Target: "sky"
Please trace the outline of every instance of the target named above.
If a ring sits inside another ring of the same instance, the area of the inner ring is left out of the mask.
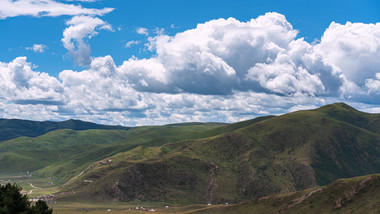
[[[165,0],[0,0],[0,117],[43,121],[48,120],[58,121],[70,119],[79,119],[98,123],[130,126],[153,125],[188,122],[236,122],[266,115],[277,115],[299,110],[316,108],[330,103],[344,102],[365,112],[380,113],[380,16],[380,2],[376,0],[321,0],[317,1],[281,0],[206,0],[179,1]]]

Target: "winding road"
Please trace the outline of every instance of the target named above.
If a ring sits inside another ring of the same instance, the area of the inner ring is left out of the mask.
[[[35,186],[31,183],[27,183],[33,188],[35,189],[30,190],[28,194],[30,194],[34,191],[32,190],[38,189],[42,189],[40,188]]]

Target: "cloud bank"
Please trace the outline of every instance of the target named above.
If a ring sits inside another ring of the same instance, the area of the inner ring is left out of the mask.
[[[298,93],[313,95],[324,95],[333,93],[342,81],[338,73],[328,64],[323,61],[323,57],[315,51],[311,45],[301,39],[296,39],[297,33],[283,15],[276,13],[270,13],[244,23],[233,18],[213,20],[203,24],[199,24],[197,28],[180,33],[172,37],[165,35],[160,35],[150,39],[149,50],[156,52],[157,56],[150,59],[138,60],[132,59],[124,62],[121,68],[129,79],[134,79],[136,90],[173,93],[184,92],[200,94],[207,94],[224,95],[231,94],[235,91],[252,91],[288,95]]]
[[[79,62],[89,67],[81,71],[66,70],[61,72],[57,78],[35,71],[25,57],[20,57],[8,63],[4,62],[0,64],[1,91],[0,102],[2,117],[19,117],[38,120],[76,118],[104,123],[130,125],[159,124],[194,121],[209,121],[232,122],[269,114],[279,114],[301,109],[312,108],[333,102],[342,101],[359,104],[367,110],[376,109],[374,102],[380,98],[380,68],[378,60],[380,56],[380,24],[348,23],[344,24],[332,23],[317,44],[311,44],[297,37],[297,32],[282,14],[269,13],[244,23],[233,18],[213,20],[200,24],[195,28],[171,36],[160,34],[148,38],[147,48],[153,52],[153,57],[141,59],[134,57],[127,59],[120,65],[116,65],[111,56],[99,57],[90,57],[86,38],[96,35],[97,30],[112,29],[109,24],[97,18],[85,16],[76,16],[69,20],[62,41],[65,47]]]

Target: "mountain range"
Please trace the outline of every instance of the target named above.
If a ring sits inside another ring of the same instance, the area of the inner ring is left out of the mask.
[[[378,173],[380,168],[380,114],[372,114],[361,112],[343,103],[337,103],[324,106],[317,109],[300,111],[278,116],[267,116],[232,124],[208,123],[173,124],[164,126],[126,127],[98,125],[80,121],[67,121],[60,123],[11,120],[1,120],[1,133],[9,133],[3,130],[12,130],[12,135],[1,134],[0,149],[0,172],[11,173],[22,171],[31,171],[35,177],[56,177],[61,192],[56,195],[62,200],[123,201],[160,201],[172,204],[221,203],[238,203],[252,200],[257,202],[238,205],[228,209],[242,209],[253,204],[267,203],[278,203],[271,196],[278,194],[286,195],[294,191],[294,197],[288,195],[277,207],[284,207],[286,203],[308,194],[339,179]]]

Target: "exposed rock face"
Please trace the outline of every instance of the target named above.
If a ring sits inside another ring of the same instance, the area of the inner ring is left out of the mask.
[[[347,190],[343,192],[335,202],[335,209],[341,208],[346,206],[362,194],[366,192],[375,185],[380,185],[380,177],[376,176],[370,176],[360,181]],[[343,186],[346,184],[342,183],[338,183],[337,185]]]
[[[300,197],[293,200],[291,204],[290,204],[284,209],[280,211],[282,212],[291,208],[301,203],[314,194],[318,192],[322,191],[322,189],[318,189],[314,190],[307,194],[303,195]]]
[[[218,183],[216,178],[216,174],[218,173],[219,168],[215,163],[211,161],[210,164],[210,180],[207,189],[208,201],[209,203],[212,202],[213,198],[213,193],[214,189],[218,187]]]

